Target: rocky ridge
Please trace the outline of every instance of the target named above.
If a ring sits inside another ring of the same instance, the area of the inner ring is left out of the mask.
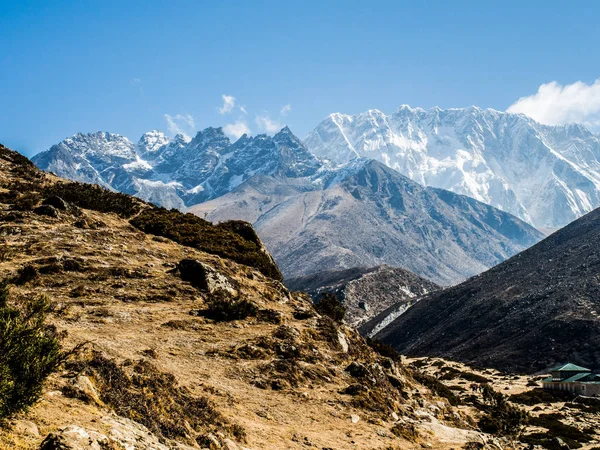
[[[253,177],[228,194],[191,208],[193,212],[214,222],[228,220],[237,217],[251,222],[277,261],[285,277],[290,278],[363,266],[371,267],[383,264],[401,267],[441,285],[457,283],[500,262],[541,239],[543,234],[515,217],[472,199],[446,191],[424,187],[376,161],[357,159],[333,172],[318,173],[318,178],[292,180],[262,176]]]

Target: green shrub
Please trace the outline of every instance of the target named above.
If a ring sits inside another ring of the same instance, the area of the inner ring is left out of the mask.
[[[346,308],[342,305],[334,294],[328,293],[324,293],[318,300],[315,306],[315,308],[319,314],[327,316],[334,320],[336,322],[341,323],[345,316],[346,312]]]
[[[411,374],[416,381],[430,389],[434,394],[447,399],[451,405],[456,406],[460,404],[460,399],[445,385],[434,377],[423,373],[414,369]]]
[[[44,380],[56,370],[65,357],[60,345],[59,338],[54,328],[45,325],[46,316],[50,308],[48,300],[43,297],[27,298],[9,302],[9,292],[7,282],[0,283],[0,419],[5,418],[13,414],[26,409],[37,401],[41,394]]]
[[[501,435],[516,436],[527,423],[529,418],[527,413],[516,406],[508,403],[508,397],[499,392],[494,391],[488,383],[483,386],[483,399],[488,408],[487,413],[482,418],[479,423],[481,430],[492,434]]]
[[[163,208],[148,208],[131,220],[131,224],[146,233],[170,239],[182,245],[189,246],[208,253],[217,255],[257,269],[267,276],[279,280],[283,278],[278,268],[268,253],[264,251],[257,237],[250,236],[251,225],[247,224],[243,227],[236,222],[231,223],[227,222],[215,226],[209,222],[192,214],[185,214],[175,210],[167,210]]]
[[[206,303],[207,309],[203,311],[203,315],[208,318],[218,321],[225,321],[242,320],[248,317],[255,317],[258,313],[258,308],[255,304],[244,298],[238,297],[231,297],[221,291],[217,291],[216,293],[212,294]]]
[[[391,346],[383,343],[379,340],[367,337],[366,340],[367,344],[377,353],[382,356],[390,358],[395,361],[400,362],[402,358],[401,354]]]
[[[81,208],[93,210],[106,213],[114,213],[124,218],[128,218],[139,212],[143,203],[139,200],[126,194],[113,192],[95,185],[76,182],[59,182],[45,189],[45,196],[56,196]]]

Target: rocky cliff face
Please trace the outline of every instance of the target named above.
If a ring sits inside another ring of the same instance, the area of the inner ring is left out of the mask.
[[[337,163],[344,163],[356,157],[365,157],[378,160],[421,184],[445,189],[471,197],[515,215],[540,229],[555,229],[563,226],[600,205],[600,138],[580,125],[556,126],[544,126],[522,115],[474,107],[449,110],[412,108],[404,105],[389,116],[375,109],[356,115],[332,114],[317,126],[307,137],[304,142],[313,153]]]
[[[168,208],[182,208],[186,205],[193,205],[222,195],[230,191],[252,176],[259,174],[268,175],[280,175],[294,178],[312,175],[322,165],[286,127],[274,136],[261,135],[254,137],[243,136],[232,144],[220,128],[211,127],[197,133],[190,141],[179,135],[171,140],[157,130],[143,134],[136,146],[123,136],[102,132],[75,135],[32,158],[38,167],[69,179],[96,184],[135,196]]]

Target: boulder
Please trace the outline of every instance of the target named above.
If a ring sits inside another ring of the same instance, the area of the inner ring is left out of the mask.
[[[13,426],[13,429],[15,433],[20,435],[38,438],[40,437],[39,430],[36,424],[30,421],[26,420],[16,420]]]
[[[36,214],[39,215],[50,216],[48,217],[58,218],[60,214],[59,213],[58,209],[51,205],[41,205],[37,207],[32,211]]]
[[[201,291],[206,292],[213,293],[217,291],[224,291],[234,295],[236,294],[233,281],[220,273],[209,265],[194,259],[184,259],[177,265],[177,269],[182,280],[190,282],[195,287]]]
[[[42,202],[42,205],[47,205],[52,206],[58,210],[62,211],[66,211],[69,209],[69,205],[66,201],[61,198],[57,196],[51,196],[47,198]]]
[[[106,450],[119,447],[113,447],[107,436],[94,431],[88,430],[75,425],[70,425],[59,429],[56,433],[51,433],[45,438],[40,447],[40,450]]]
[[[88,376],[79,375],[69,380],[64,390],[65,395],[71,397],[78,398],[88,403],[99,405],[103,405],[103,404],[92,382]]]

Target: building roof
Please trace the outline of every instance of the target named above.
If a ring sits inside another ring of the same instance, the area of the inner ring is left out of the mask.
[[[588,373],[579,373],[560,381],[563,382],[568,382],[583,381],[591,375]]]
[[[566,364],[550,369],[550,372],[561,371],[566,371],[585,372],[591,372],[591,370],[571,363],[566,363]]]

